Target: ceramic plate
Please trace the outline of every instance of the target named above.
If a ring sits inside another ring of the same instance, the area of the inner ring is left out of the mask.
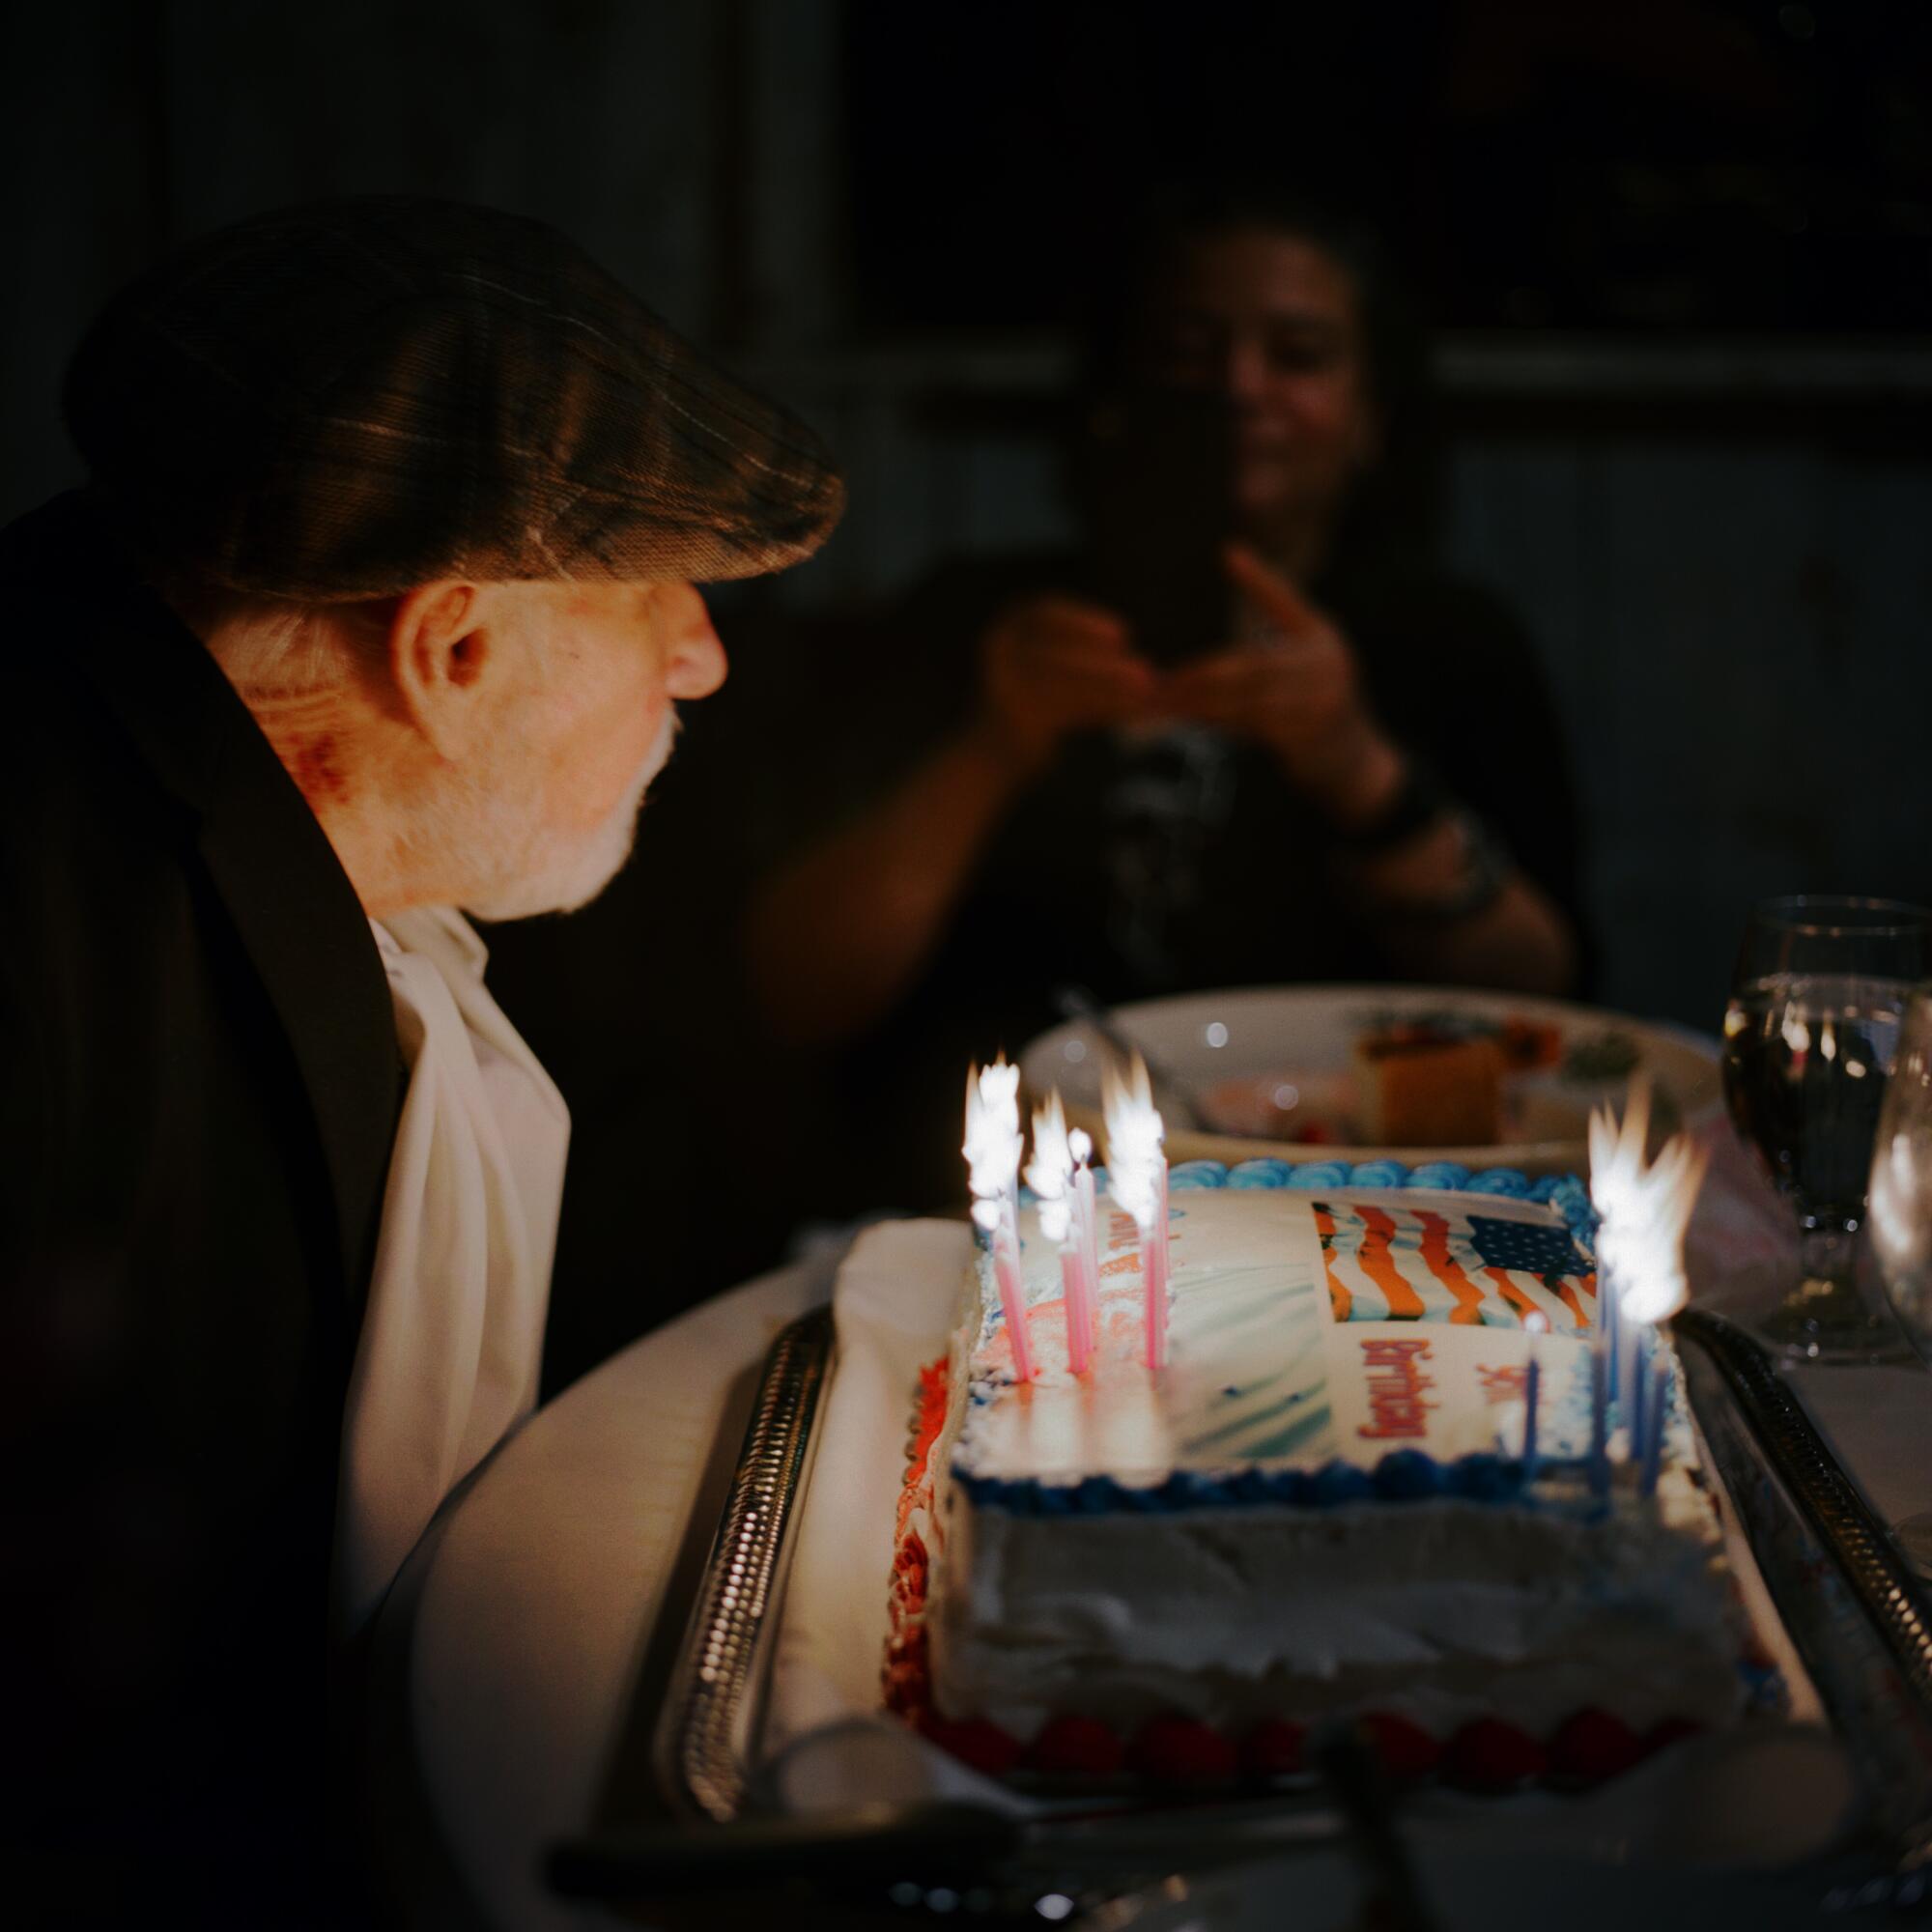
[[[1459,1161],[1476,1169],[1506,1165],[1532,1174],[1584,1172],[1587,1113],[1600,1099],[1621,1098],[1633,1069],[1647,1071],[1659,1097],[1660,1125],[1690,1124],[1721,1104],[1719,1041],[1690,1030],[1559,1001],[1445,989],[1357,985],[1227,990],[1127,1005],[1115,1010],[1115,1021],[1183,1091],[1204,1123],[1196,1130],[1169,1121],[1168,1158],[1337,1160]],[[1503,1136],[1493,1145],[1408,1147],[1365,1144],[1357,1127],[1351,1059],[1356,1038],[1389,1025],[1422,1021],[1495,1033],[1504,1049]],[[1109,1051],[1086,1023],[1073,1021],[1037,1038],[1020,1056],[1027,1086],[1037,1097],[1057,1086],[1072,1121],[1099,1139],[1100,1070]]]

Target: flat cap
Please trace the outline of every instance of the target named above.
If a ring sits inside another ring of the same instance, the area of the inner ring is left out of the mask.
[[[382,595],[445,578],[721,581],[770,572],[807,556],[826,538],[843,507],[843,486],[820,440],[803,423],[723,374],[559,232],[486,207],[388,195],[305,204],[254,216],[182,246],[113,299],[89,329],[68,372],[63,408],[95,487],[141,544],[174,565],[234,589],[320,602]]]

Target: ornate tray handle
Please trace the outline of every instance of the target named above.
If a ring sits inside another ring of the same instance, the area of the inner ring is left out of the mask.
[[[728,1822],[745,1808],[753,1722],[763,1703],[783,1588],[816,1436],[814,1426],[833,1356],[834,1325],[830,1307],[812,1309],[781,1331],[767,1353],[755,1405],[658,1734],[658,1764],[664,1790],[674,1808],[687,1818]]]

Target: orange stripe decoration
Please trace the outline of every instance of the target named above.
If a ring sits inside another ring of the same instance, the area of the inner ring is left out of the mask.
[[[1451,1291],[1457,1304],[1449,1318],[1452,1324],[1480,1325],[1484,1293],[1450,1253],[1448,1242],[1448,1222],[1445,1216],[1429,1210],[1415,1210],[1423,1228],[1421,1254],[1433,1276]]]
[[[1390,1243],[1396,1226],[1384,1210],[1361,1204],[1356,1209],[1367,1230],[1357,1260],[1364,1273],[1383,1292],[1387,1304],[1387,1320],[1420,1320],[1424,1312],[1423,1304],[1413,1286],[1405,1278],[1391,1254]]]
[[[1578,1293],[1590,1297],[1588,1315],[1578,1311],[1579,1332],[1587,1332],[1597,1325],[1597,1311],[1600,1305],[1597,1296],[1597,1275],[1594,1270],[1580,1277],[1577,1283]]]
[[[1535,1300],[1513,1282],[1508,1269],[1497,1266],[1489,1266],[1482,1271],[1495,1282],[1503,1297],[1518,1313],[1519,1321],[1528,1313],[1538,1311]]]
[[[1579,1333],[1586,1331],[1589,1325],[1576,1287],[1569,1277],[1559,1277],[1555,1287],[1555,1293],[1570,1312]]]
[[[1331,1258],[1332,1241],[1336,1231],[1333,1217],[1325,1203],[1318,1202],[1311,1203],[1317,1231],[1320,1237],[1324,1270],[1330,1294],[1332,1317],[1335,1321],[1345,1323],[1350,1319],[1352,1296],[1335,1273]]]

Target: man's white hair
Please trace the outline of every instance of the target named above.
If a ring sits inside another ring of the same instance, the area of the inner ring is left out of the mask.
[[[187,587],[166,592],[175,609],[202,639],[238,692],[250,701],[286,700],[324,696],[343,689],[361,671],[378,668],[385,652],[398,600],[391,598],[325,603],[304,603]],[[547,676],[554,657],[548,628],[537,627],[526,633],[537,675]]]
[[[274,599],[184,589],[170,596],[175,609],[200,637],[237,692],[250,699],[288,699],[323,696],[342,689],[384,645],[392,603],[302,604]]]

